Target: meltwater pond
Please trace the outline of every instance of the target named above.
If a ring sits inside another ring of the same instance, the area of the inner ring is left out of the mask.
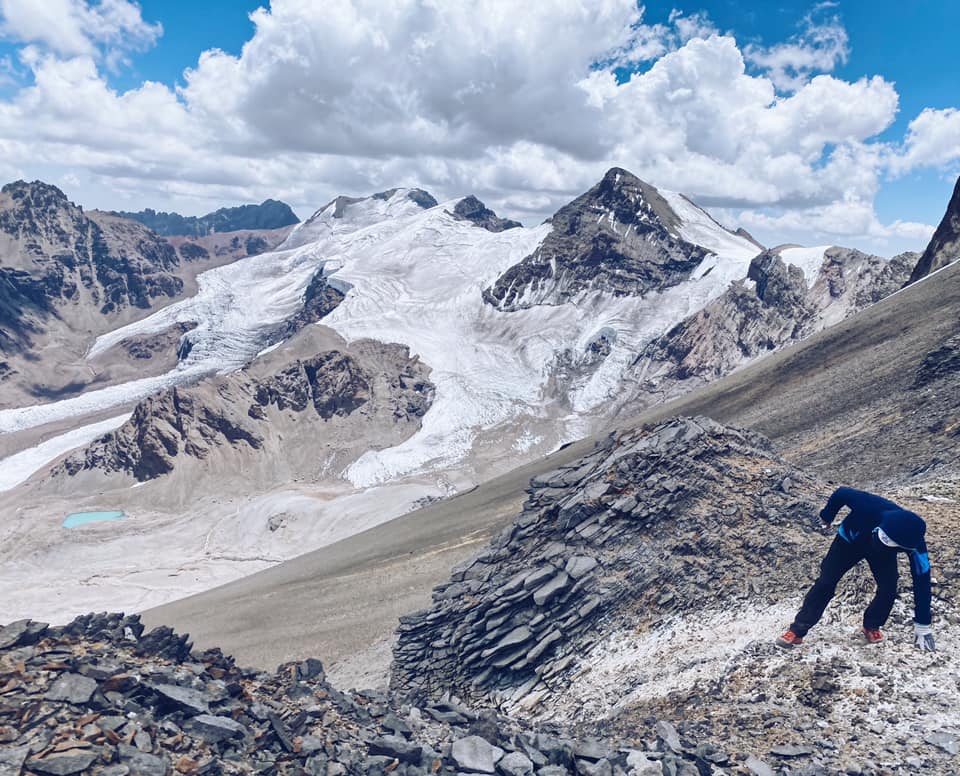
[[[95,512],[83,512],[73,513],[67,516],[63,522],[63,527],[68,528],[72,528],[89,523],[104,521],[115,521],[125,518],[123,511],[97,511]]]

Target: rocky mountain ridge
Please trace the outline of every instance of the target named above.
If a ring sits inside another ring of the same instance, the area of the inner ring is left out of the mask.
[[[930,242],[917,263],[910,277],[910,282],[914,282],[960,258],[960,177],[958,177],[951,199],[948,204],[947,209]]]
[[[661,396],[672,397],[730,373],[749,361],[803,339],[856,313],[899,289],[907,280],[917,259],[917,253],[902,254],[888,260],[850,249],[832,247],[823,251],[823,258],[812,278],[807,278],[804,270],[786,260],[779,249],[765,250],[752,259],[746,279],[735,282],[719,297],[660,337],[647,344],[634,360],[638,378],[651,392]]]
[[[494,284],[484,290],[484,301],[502,311],[511,311],[539,304],[558,304],[575,298],[584,291],[601,289],[615,296],[628,295],[640,296],[669,287],[686,279],[707,255],[707,251],[678,237],[679,218],[656,189],[625,170],[612,168],[597,185],[558,211],[551,220],[553,230],[535,252],[501,275]]]
[[[220,377],[191,388],[174,387],[138,403],[128,422],[64,461],[54,472],[54,476],[94,472],[101,476],[124,474],[141,483],[165,475],[191,459],[198,464],[208,458],[229,459],[246,451],[263,453],[264,460],[247,467],[249,476],[275,458],[277,444],[282,448],[295,444],[293,433],[282,444],[283,432],[294,423],[297,436],[312,436],[314,443],[334,433],[326,423],[337,417],[353,427],[359,437],[359,426],[389,424],[380,445],[413,433],[431,404],[434,390],[429,380],[429,369],[403,347],[370,342],[354,344],[350,348],[321,350],[291,360],[275,359],[271,366]],[[289,449],[272,463],[297,468]],[[309,339],[304,335],[297,340],[299,350],[310,350]]]
[[[149,208],[137,212],[115,211],[114,215],[140,222],[157,234],[163,236],[184,236],[201,237],[214,233],[231,232],[243,230],[271,230],[290,226],[299,223],[299,219],[287,203],[268,198],[258,205],[250,204],[239,206],[222,208],[202,216],[183,216],[174,212],[159,212]]]

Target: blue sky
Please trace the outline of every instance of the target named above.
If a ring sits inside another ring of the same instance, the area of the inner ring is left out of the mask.
[[[960,74],[953,41],[960,26],[960,2],[899,2],[650,2],[640,18],[633,0],[606,0],[584,15],[562,0],[546,0],[533,9],[499,0],[382,3],[350,0],[334,5],[303,0],[182,2],[178,0],[47,0],[43,8],[29,0],[0,0],[0,58],[6,73],[0,85],[0,175],[50,179],[83,205],[123,209],[151,206],[191,213],[268,197],[286,198],[303,215],[338,193],[360,194],[396,185],[421,185],[442,198],[475,193],[505,213],[533,223],[581,191],[611,165],[623,165],[657,185],[688,192],[730,225],[744,225],[767,241],[835,242],[887,253],[922,246],[944,209],[960,168]]]

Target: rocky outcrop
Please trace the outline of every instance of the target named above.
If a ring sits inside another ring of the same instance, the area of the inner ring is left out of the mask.
[[[500,232],[514,228],[522,227],[522,223],[512,220],[498,217],[494,211],[486,207],[484,203],[471,194],[459,201],[455,207],[452,215],[457,219],[469,221],[480,227],[492,232]]]
[[[72,476],[84,471],[127,474],[142,482],[167,474],[190,459],[203,461],[214,453],[232,449],[261,451],[281,416],[304,430],[314,424],[320,434],[326,421],[351,416],[370,402],[374,408],[366,418],[372,423],[385,415],[390,421],[416,427],[432,402],[433,388],[427,377],[429,370],[400,345],[382,345],[376,353],[361,357],[337,350],[321,352],[307,358],[298,359],[268,375],[255,375],[247,371],[208,380],[192,388],[171,388],[139,403],[127,423],[69,458],[54,471]]]
[[[693,743],[672,724],[662,719],[649,729],[648,744],[575,738],[564,731],[537,731],[488,709],[473,709],[451,695],[423,707],[405,705],[389,694],[371,691],[340,692],[327,681],[323,665],[317,658],[288,662],[269,672],[239,667],[218,649],[193,650],[188,637],[161,626],[147,633],[138,615],[86,614],[59,628],[25,619],[0,628],[0,674],[4,681],[0,712],[0,772],[15,774],[93,774],[98,776],[261,773],[314,776],[468,774],[563,776],[570,774],[648,774],[666,772],[689,776],[712,771],[703,751],[720,752],[717,746]]]
[[[142,223],[158,235],[167,236],[190,236],[199,237],[214,233],[230,232],[242,230],[270,230],[293,225],[300,221],[289,205],[280,201],[268,199],[257,205],[250,204],[236,207],[218,209],[201,217],[191,216],[186,217],[173,212],[158,212],[150,208],[137,212],[116,212],[115,215]]]
[[[449,582],[435,589],[432,608],[401,619],[392,672],[392,688],[418,699],[437,698],[447,690],[475,700],[497,698],[518,708],[532,709],[555,693],[562,696],[568,676],[588,649],[622,626],[640,630],[673,612],[688,612],[729,601],[773,601],[782,595],[782,580],[807,568],[803,559],[815,522],[823,486],[778,457],[760,435],[723,427],[705,418],[681,419],[612,436],[594,452],[568,466],[532,479],[523,512],[484,552],[454,572]],[[741,573],[759,562],[779,570],[775,578]]]
[[[607,172],[601,182],[557,212],[552,219],[553,230],[535,252],[507,271],[483,292],[484,301],[500,310],[509,311],[541,304],[561,304],[589,290],[601,290],[616,296],[641,295],[666,288],[686,280],[707,254],[706,250],[683,240],[675,234],[679,224],[677,216],[656,189],[625,170],[614,168]]]
[[[901,287],[910,271],[916,254],[902,254],[888,260],[850,249],[834,247],[825,251],[816,279],[807,279],[804,270],[785,261],[780,248],[763,251],[751,261],[746,280],[733,283],[721,296],[650,343],[637,355],[634,364],[638,377],[649,389],[673,395],[682,391],[681,384],[687,381],[706,382],[722,377],[748,361],[796,342],[873,304]]]
[[[284,323],[282,330],[277,339],[287,339],[305,326],[319,321],[331,312],[341,303],[345,296],[343,292],[330,284],[321,266],[315,273],[308,284],[304,292],[303,305],[300,311]]]
[[[960,178],[959,176],[945,214],[927,247],[914,268],[909,279],[911,283],[916,281],[960,258]]]
[[[955,377],[960,375],[960,334],[956,334],[945,341],[942,346],[927,353],[916,372],[913,388],[922,388],[947,377]]]
[[[183,281],[174,273],[180,261],[171,246],[138,223],[102,214],[86,214],[55,187],[39,182],[18,182],[5,185],[0,193],[0,249],[4,266],[0,268],[0,326],[6,334],[0,339],[0,346],[8,350],[28,347],[32,335],[43,330],[45,320],[57,314],[68,304],[79,305],[89,300],[103,316],[128,307],[148,309],[156,298],[177,296],[183,288]]]

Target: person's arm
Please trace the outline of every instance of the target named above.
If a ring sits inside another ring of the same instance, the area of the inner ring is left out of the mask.
[[[924,651],[931,651],[935,649],[931,625],[932,618],[931,607],[932,592],[931,587],[931,569],[927,549],[924,541],[920,546],[909,555],[914,592],[915,615],[914,619],[915,627],[915,644]]]
[[[826,505],[820,512],[820,517],[823,522],[828,525],[832,523],[840,509],[844,507],[850,507],[855,496],[859,492],[847,487],[840,487],[830,496]]]

